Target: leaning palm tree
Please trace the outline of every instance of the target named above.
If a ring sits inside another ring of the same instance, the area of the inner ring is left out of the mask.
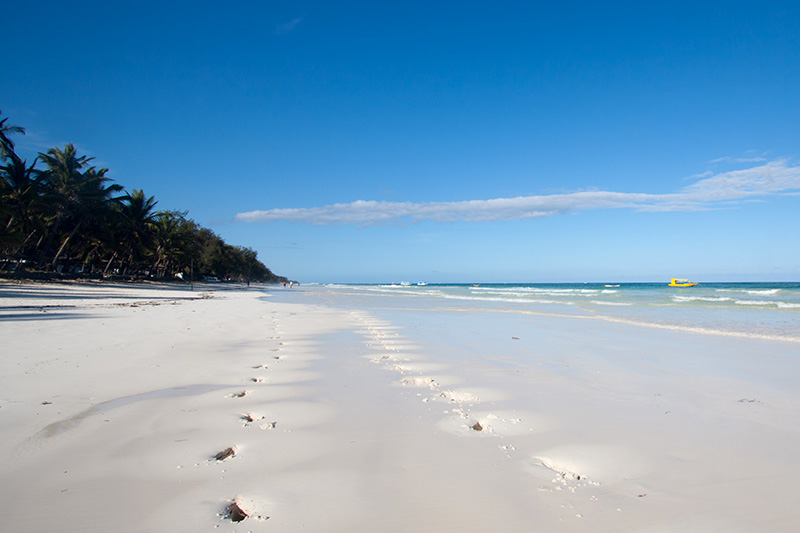
[[[8,154],[13,151],[15,145],[12,140],[7,136],[10,134],[25,134],[25,129],[19,126],[10,124],[6,124],[8,118],[3,118],[0,122],[0,157],[4,158],[9,156]],[[2,110],[0,110],[0,115],[2,115]]]
[[[84,171],[91,159],[85,156],[79,156],[73,144],[69,142],[62,150],[56,147],[38,155],[47,168],[42,175],[47,188],[46,201],[52,206],[52,215],[48,219],[48,236],[44,245],[39,262],[40,267],[51,252],[54,239],[59,238],[63,225],[68,225],[80,209],[79,192],[84,184]],[[62,253],[64,246],[63,242],[55,256],[54,263]],[[68,236],[66,243],[72,238]],[[77,225],[72,224],[72,230]]]
[[[80,175],[70,178],[70,182],[66,184],[65,195],[59,210],[57,223],[70,231],[63,239],[61,245],[52,260],[51,265],[55,267],[64,251],[80,229],[88,227],[94,222],[108,216],[119,199],[111,195],[123,191],[121,185],[107,183],[113,181],[105,175],[108,169],[97,169],[92,166]]]
[[[68,143],[63,150],[56,147],[52,148],[46,153],[40,153],[39,157],[47,168],[42,174],[48,190],[48,199],[53,205],[55,209],[55,215],[51,223],[52,233],[58,232],[61,222],[67,214],[71,206],[77,199],[77,195],[83,180],[83,171],[92,159],[85,156],[78,156],[74,144]]]

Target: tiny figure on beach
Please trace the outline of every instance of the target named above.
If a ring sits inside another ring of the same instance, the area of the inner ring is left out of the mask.
[[[286,287],[286,281],[284,281],[283,284],[284,287]]]
[[[292,288],[293,288],[293,281],[290,281],[289,283],[289,287]]]

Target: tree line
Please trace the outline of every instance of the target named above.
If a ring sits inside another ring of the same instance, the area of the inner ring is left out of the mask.
[[[62,148],[54,147],[40,154],[29,164],[16,153],[13,136],[26,133],[24,128],[7,123],[0,110],[0,259],[0,270],[17,273],[45,272],[92,277],[111,277],[161,279],[214,277],[220,280],[274,282],[287,281],[284,277],[275,275],[257,259],[257,253],[250,248],[230,245],[212,231],[187,218],[188,211],[156,210],[156,199],[137,188],[129,192],[107,176],[108,170],[91,165],[93,159],[79,154],[71,143]]]

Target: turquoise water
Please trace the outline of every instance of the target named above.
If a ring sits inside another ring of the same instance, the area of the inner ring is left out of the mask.
[[[516,313],[576,315],[653,327],[684,329],[724,335],[763,338],[800,342],[800,283],[771,283],[702,283],[690,288],[668,287],[666,283],[552,284],[472,284],[382,285],[335,284],[316,286],[348,300],[349,305],[391,308],[453,309],[467,311],[499,311]]]

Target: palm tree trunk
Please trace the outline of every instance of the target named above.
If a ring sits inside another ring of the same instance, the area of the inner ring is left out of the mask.
[[[66,237],[61,246],[57,252],[51,264],[54,268],[60,256],[73,236],[76,234],[81,225],[80,220],[70,234]]]
[[[28,233],[26,237],[19,246],[15,252],[15,253],[19,253],[33,236],[36,232],[36,229],[35,229]]]
[[[44,243],[44,248],[41,252],[41,256],[36,267],[41,269],[46,259],[46,254],[49,249],[53,239],[57,233],[61,223],[63,215],[59,212],[49,232],[45,232],[37,245],[37,249],[42,244],[42,240],[45,236],[47,237]]]
[[[159,272],[159,266],[162,261],[162,253],[161,255],[162,247],[157,245],[154,255],[154,260],[151,266],[151,272]]]
[[[103,277],[105,277],[109,268],[117,256],[117,252],[115,251],[112,256],[107,263],[107,264],[103,272]]]

